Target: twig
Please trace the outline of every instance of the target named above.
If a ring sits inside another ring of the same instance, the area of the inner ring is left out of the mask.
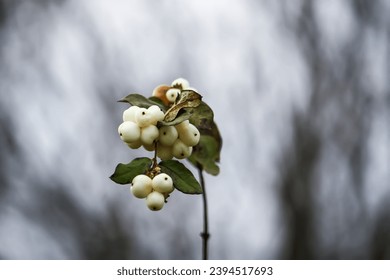
[[[202,257],[203,261],[208,259],[208,240],[210,236],[209,232],[208,231],[208,212],[207,199],[205,185],[203,174],[203,170],[201,166],[199,164],[198,166],[199,176],[202,189],[203,207],[203,232],[201,232],[202,242]]]

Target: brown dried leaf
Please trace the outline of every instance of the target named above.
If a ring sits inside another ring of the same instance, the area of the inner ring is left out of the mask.
[[[181,109],[186,108],[195,108],[201,104],[201,102],[202,96],[196,92],[192,90],[182,90],[180,96],[179,100],[166,112],[164,120],[166,122],[170,122],[174,120],[178,114]]]

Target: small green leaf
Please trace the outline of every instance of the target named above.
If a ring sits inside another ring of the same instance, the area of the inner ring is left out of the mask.
[[[125,97],[118,101],[119,102],[123,102],[131,104],[131,105],[140,107],[144,108],[148,108],[153,105],[156,105],[160,107],[161,109],[166,110],[165,106],[161,105],[161,103],[157,102],[153,99],[149,99],[139,94],[129,94],[129,95]]]
[[[111,180],[119,184],[127,184],[131,183],[135,176],[146,173],[150,167],[153,161],[149,158],[143,157],[141,158],[137,158],[127,164],[121,164],[123,163],[118,164],[114,172],[110,177]]]
[[[212,175],[218,175],[220,170],[218,165],[215,163],[219,161],[220,149],[219,144],[216,139],[211,136],[206,135],[202,135],[198,144],[194,147],[191,155],[188,159],[192,164],[196,166],[200,165],[206,172]]]
[[[189,169],[186,168],[183,164],[176,160],[166,160],[159,163],[161,171],[167,174],[172,178],[175,188],[184,193],[189,194],[202,194],[202,189],[199,183]]]

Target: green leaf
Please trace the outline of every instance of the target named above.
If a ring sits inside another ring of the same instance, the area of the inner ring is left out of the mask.
[[[192,164],[196,166],[200,165],[206,172],[212,175],[218,175],[220,170],[218,165],[215,163],[219,161],[220,149],[219,144],[216,139],[211,136],[207,135],[202,135],[198,144],[194,147],[191,155],[188,159]]]
[[[207,130],[207,134],[204,130],[200,131],[202,136],[202,132],[205,137],[206,135],[210,136],[215,139],[217,145],[216,150],[217,148],[217,152],[216,161],[219,162],[220,160],[220,154],[222,147],[222,138],[219,131],[218,127],[214,121],[213,121],[209,130]]]
[[[212,110],[206,103],[202,101],[199,106],[194,109],[190,119],[190,122],[194,125],[202,132],[202,130],[205,131],[212,129],[212,125],[214,117],[214,114]]]
[[[118,164],[114,172],[110,177],[111,180],[119,184],[127,184],[131,183],[135,176],[146,173],[150,167],[153,161],[149,158],[143,157],[141,158],[137,158],[127,164],[121,164],[123,163]]]
[[[189,159],[192,164],[197,167],[201,166],[200,167],[208,173],[212,175],[219,175],[219,168],[216,163],[220,161],[220,154],[222,147],[222,139],[218,128],[214,120],[214,114],[212,110],[205,102],[201,102],[199,106],[193,109],[194,111],[191,116],[189,120],[193,124],[197,127],[201,134],[201,136],[199,144],[193,148],[192,156]]]
[[[183,164],[176,160],[166,160],[159,163],[161,171],[167,174],[172,178],[175,188],[184,193],[189,194],[202,194],[202,189],[199,183],[194,176],[190,170],[186,168]]]
[[[158,102],[153,99],[147,98],[142,95],[138,94],[129,94],[129,95],[125,97],[118,101],[119,102],[123,102],[131,104],[131,105],[140,107],[144,108],[148,108],[153,105],[156,105],[160,107],[161,109],[166,110],[165,106]]]
[[[222,145],[222,139],[220,135],[220,133],[216,124],[214,121],[214,114],[211,108],[204,102],[202,102],[198,107],[193,109],[194,111],[191,115],[190,119],[189,119],[191,123],[197,127],[201,134],[202,135],[207,135],[211,136],[217,141],[218,145],[218,149],[220,150]]]

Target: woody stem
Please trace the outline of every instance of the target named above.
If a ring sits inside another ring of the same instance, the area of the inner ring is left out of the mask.
[[[203,170],[202,168],[199,164],[198,167],[199,175],[200,179],[200,183],[202,188],[203,208],[203,232],[201,232],[202,244],[202,259],[207,261],[208,257],[208,240],[210,236],[208,229],[208,209],[206,192],[205,183],[203,175]]]

